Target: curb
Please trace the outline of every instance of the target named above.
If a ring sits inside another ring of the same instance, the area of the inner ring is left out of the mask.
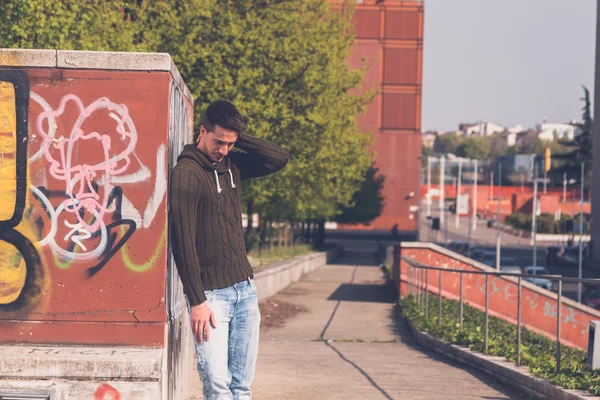
[[[548,381],[534,376],[525,366],[518,367],[501,356],[489,356],[476,352],[464,347],[445,342],[417,329],[408,318],[404,317],[413,336],[418,344],[439,354],[457,361],[462,364],[473,367],[514,388],[536,397],[544,399],[569,400],[598,400],[600,397],[594,396],[582,390],[568,390],[554,385]]]
[[[343,253],[343,247],[336,246],[328,251],[313,253],[283,261],[262,268],[254,274],[254,281],[258,289],[259,302],[274,295],[291,284],[298,281],[302,275],[315,270],[331,262],[340,257]]]

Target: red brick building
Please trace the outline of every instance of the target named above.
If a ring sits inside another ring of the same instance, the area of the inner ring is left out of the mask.
[[[417,232],[421,146],[421,105],[423,50],[423,27],[424,1],[386,1],[365,0],[356,5],[355,15],[356,29],[356,42],[354,52],[350,59],[351,65],[358,67],[364,57],[373,63],[365,77],[365,89],[378,89],[378,94],[360,121],[363,131],[374,133],[374,149],[377,155],[376,165],[385,177],[384,193],[385,205],[382,215],[368,226],[343,226],[339,228],[379,230],[389,231],[395,227],[398,231],[413,234]]]

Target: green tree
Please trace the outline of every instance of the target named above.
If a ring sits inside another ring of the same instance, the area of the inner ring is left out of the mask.
[[[378,168],[373,166],[368,169],[365,179],[359,190],[355,192],[352,198],[352,203],[346,207],[341,207],[341,213],[335,218],[336,222],[352,224],[367,224],[371,222],[380,215],[384,205],[384,198],[382,193],[385,177],[378,174]]]
[[[434,145],[434,151],[437,153],[445,154],[447,153],[456,154],[458,148],[464,140],[461,136],[454,134],[446,134],[444,135],[439,135],[436,139]]]
[[[85,0],[8,0],[0,4],[0,15],[4,16],[0,37],[9,47],[22,47],[167,52],[171,55],[195,99],[196,132],[202,111],[215,99],[228,99],[250,118],[249,134],[279,143],[290,152],[290,164],[282,172],[271,177],[244,183],[244,200],[249,208],[270,220],[332,219],[340,208],[349,205],[353,195],[360,186],[375,156],[369,152],[373,137],[360,131],[356,118],[375,95],[374,91],[360,87],[368,62],[357,70],[350,68],[347,61],[354,44],[353,7],[322,0],[261,0],[257,1],[211,0],[127,0],[108,2]]]
[[[489,157],[490,153],[490,141],[486,138],[478,136],[471,136],[464,139],[462,143],[458,147],[456,151],[456,155],[462,157],[476,159],[481,160],[485,160]]]
[[[107,50],[130,51],[135,50],[134,38],[137,31],[137,25],[133,24],[125,11],[127,3],[121,0],[107,1],[82,0],[78,1],[52,0],[9,0],[0,2],[0,43],[2,47],[15,48],[82,50]]]
[[[554,156],[553,159],[562,161],[562,165],[559,164],[557,167],[552,169],[551,174],[562,176],[565,172],[568,177],[574,179],[579,183],[581,180],[581,163],[584,163],[585,173],[585,186],[588,190],[592,185],[592,126],[593,122],[591,110],[591,103],[589,90],[583,85],[584,97],[579,100],[584,102],[582,117],[582,122],[574,125],[582,132],[572,140],[559,140],[560,145],[564,146],[564,153]]]

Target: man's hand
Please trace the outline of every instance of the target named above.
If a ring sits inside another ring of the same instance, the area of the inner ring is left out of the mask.
[[[207,342],[209,340],[210,330],[210,324],[214,328],[216,328],[216,321],[214,315],[212,311],[208,306],[206,302],[201,304],[193,307],[191,311],[191,318],[192,330],[196,338],[200,344],[202,344],[205,336]]]

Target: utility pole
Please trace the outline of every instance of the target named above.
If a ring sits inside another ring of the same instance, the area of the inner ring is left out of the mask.
[[[459,159],[458,170],[458,175],[457,179],[458,181],[457,185],[456,202],[456,208],[455,225],[458,230],[459,226],[459,200],[461,192],[461,188],[462,166],[462,159]]]
[[[501,194],[502,164],[498,162],[498,175],[499,173],[498,182],[499,183],[498,190],[498,208],[497,223],[496,246],[496,269],[500,271],[501,247],[500,229],[501,217]]]
[[[443,222],[444,210],[444,206],[445,184],[445,159],[443,155],[440,159],[440,172],[439,195],[439,206],[441,214],[441,222]]]
[[[583,255],[582,251],[583,249],[582,245],[583,225],[583,209],[584,187],[584,164],[582,161],[581,166],[581,181],[580,204],[580,214],[579,235],[580,233],[579,242],[579,257],[578,274],[578,278],[581,279],[582,277],[582,267]],[[578,302],[582,303],[581,302],[582,294],[582,286],[581,282],[578,282]]]
[[[431,217],[431,201],[432,203],[431,194],[431,156],[428,156],[427,159],[427,212],[427,217]]]
[[[476,230],[477,224],[477,202],[478,186],[477,188],[478,182],[478,160],[475,160],[474,181],[474,187],[475,187],[473,195],[473,210],[472,215],[473,213],[472,222],[472,230]]]
[[[566,171],[563,175],[563,198],[562,202],[565,203],[566,201],[566,185],[567,187]]]
[[[534,164],[534,186],[533,209],[532,224],[533,246],[533,274],[536,275],[536,270],[535,268],[537,264],[537,245],[536,241],[537,227],[537,207],[538,209],[537,200],[537,189],[538,185],[537,174],[537,164]]]

